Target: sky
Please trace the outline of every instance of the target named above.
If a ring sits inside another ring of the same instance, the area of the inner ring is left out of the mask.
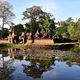
[[[8,1],[13,7],[13,11],[12,9],[13,12],[16,16],[14,20],[12,21],[16,24],[22,23],[23,24],[27,21],[22,21],[23,15],[22,14],[26,9],[27,8],[31,7],[35,5],[37,6],[41,6],[41,9],[46,12],[50,13],[54,15],[56,21],[60,21],[65,20],[69,17],[73,17],[71,18],[76,19],[80,17],[80,0],[5,0]]]

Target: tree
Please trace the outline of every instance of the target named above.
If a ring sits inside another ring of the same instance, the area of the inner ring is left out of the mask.
[[[55,28],[55,24],[53,20],[51,19],[49,18],[51,17],[45,17],[44,22],[43,20],[43,25],[47,32],[50,28],[54,29]]]
[[[2,25],[3,23],[2,27],[4,27],[4,24],[8,24],[11,23],[11,18],[12,20],[14,16],[15,16],[13,12],[10,10],[12,10],[12,6],[8,3],[9,2],[3,1],[4,2],[0,1],[0,18],[3,20]]]
[[[64,26],[60,27],[57,27],[56,30],[55,36],[59,37],[60,38],[68,38],[67,26],[66,28],[66,26],[62,27]]]
[[[68,31],[70,35],[71,40],[72,39],[76,39],[74,40],[78,39],[79,41],[80,37],[80,22],[79,21],[75,22],[70,23],[69,27],[68,25]]]
[[[76,23],[72,22],[74,23],[70,23],[68,27],[68,31],[70,35],[71,40],[72,39],[77,39],[75,38],[76,36],[75,31],[77,26]]]
[[[13,31],[16,35],[20,36],[18,35],[22,35],[20,34],[25,31],[25,30],[22,24],[18,24],[12,27],[12,33]]]
[[[2,31],[4,27],[4,24],[10,24],[11,22],[11,18],[12,20],[14,16],[15,16],[11,10],[11,6],[12,7],[7,1],[0,1],[0,19],[2,19]]]
[[[29,33],[31,32],[31,28],[30,23],[26,23],[25,26],[25,31]]]
[[[66,23],[72,22],[73,21],[72,17],[69,17],[66,21]]]
[[[7,37],[9,34],[9,29],[5,28],[3,28],[3,33],[2,31],[3,35],[2,34],[3,38],[7,38]]]
[[[26,11],[23,12],[24,18],[22,19],[28,19],[29,17],[30,21],[33,21],[33,19],[37,20],[35,19],[39,18],[39,15],[40,17],[43,12],[40,7],[41,6],[33,6],[30,8],[26,8]]]
[[[80,25],[79,25],[76,30],[76,37],[80,43]]]
[[[67,26],[66,21],[62,21],[58,22],[59,27],[63,27]]]
[[[44,15],[44,12],[42,11],[40,6],[33,6],[30,8],[25,8],[27,9],[23,12],[24,18],[22,19],[29,19],[31,26],[31,30],[32,36],[31,34],[32,42],[33,44],[34,40],[34,36],[37,30],[38,26],[37,22],[41,17],[42,16]]]
[[[76,31],[76,35],[79,42],[80,40],[80,17],[76,23],[77,25]]]
[[[59,27],[56,28],[56,31],[55,36],[61,38],[69,38],[68,29],[67,31],[68,25],[66,21],[60,21],[59,23],[58,21]]]
[[[59,27],[56,28],[56,36],[59,36],[64,38],[68,38],[76,40],[80,40],[80,19],[78,19],[75,23],[72,18],[73,17],[69,17],[68,19],[64,21],[60,21],[59,23]]]
[[[48,33],[48,34],[52,40],[52,35],[54,35],[54,33],[56,26],[55,28],[55,23],[53,19],[49,19],[51,18],[49,16],[45,17],[45,19],[43,21],[43,26]]]
[[[23,12],[24,18],[22,19],[29,19],[31,25],[27,27],[30,29],[31,29],[32,36],[31,34],[31,36],[33,41],[31,42],[34,42],[34,36],[37,31],[38,31],[41,36],[40,30],[41,32],[41,29],[45,28],[47,30],[48,29],[52,30],[54,27],[54,21],[50,19],[51,16],[53,16],[49,13],[42,11],[40,6],[33,6],[30,8],[26,8],[26,11]],[[31,26],[31,27],[30,28],[30,26]]]

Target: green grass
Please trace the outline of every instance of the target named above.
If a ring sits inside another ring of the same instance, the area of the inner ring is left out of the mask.
[[[75,44],[80,44],[80,42],[69,42],[67,43],[56,43],[53,45],[63,45],[70,44],[77,45]]]
[[[14,44],[6,43],[2,43],[1,45],[0,43],[0,48],[12,48],[17,46]]]
[[[80,44],[80,42],[71,42],[67,43],[52,43],[54,44],[50,43],[45,43],[47,44],[43,43],[44,44],[38,43],[32,43],[20,44],[16,44],[4,43],[0,44],[0,48],[16,48],[28,46],[32,46],[39,45],[40,46],[47,45],[51,46],[49,45],[53,46],[57,46],[70,44],[77,45],[75,44]]]

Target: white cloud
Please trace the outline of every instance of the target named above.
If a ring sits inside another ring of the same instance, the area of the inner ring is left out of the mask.
[[[50,13],[54,15],[54,12],[55,14],[57,10],[60,10],[60,6],[53,0],[42,0],[38,1],[40,0],[35,0],[35,3],[34,0],[30,0],[28,4],[24,4],[24,6],[22,6],[20,10],[21,10],[21,12],[25,11],[25,9],[31,7],[35,5],[37,6],[41,6],[42,10],[46,12]],[[22,17],[22,14],[20,12],[21,17],[19,18],[18,17],[17,15],[16,22],[14,23],[19,23],[19,21],[24,24],[25,22],[26,21],[18,20],[21,18],[22,20],[21,16]]]
[[[14,9],[14,10],[16,17],[13,21],[15,24],[21,23],[25,23],[26,22],[21,20],[23,16],[22,13],[24,11],[26,10],[24,9],[31,7],[35,5],[37,6],[41,6],[42,10],[46,12],[50,13],[54,15],[54,13],[55,13],[61,9],[59,5],[53,0],[28,0],[30,1],[25,1],[25,4],[24,1],[23,1],[22,5],[18,5],[16,9],[16,7],[13,3]],[[16,1],[17,0],[15,0],[15,1]],[[24,4],[24,5],[23,6],[23,4]]]
[[[33,1],[29,4],[28,5],[27,7],[30,7],[34,5],[39,6],[41,6],[42,10],[49,13],[54,13],[55,11],[60,9],[60,6],[53,0],[42,0],[38,1],[40,0],[35,0],[35,2],[32,0],[30,1]]]
[[[47,0],[47,2],[44,2],[42,5],[42,6],[43,11],[50,12],[48,13],[53,13],[60,8],[55,2],[50,2]]]

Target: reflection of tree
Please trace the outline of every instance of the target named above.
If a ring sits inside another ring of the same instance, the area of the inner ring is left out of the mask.
[[[8,52],[9,57],[13,59],[13,60],[16,59],[23,60],[23,53],[22,55],[21,50],[13,48],[10,48],[9,47]],[[20,53],[20,54],[19,55],[19,53]]]
[[[80,48],[79,47],[75,47],[70,50],[75,53],[80,53]]]
[[[15,59],[22,60],[23,60],[23,55],[15,55]]]
[[[70,61],[67,61],[66,64],[70,67],[72,67],[72,65]]]
[[[2,50],[1,49],[2,58],[1,56],[2,60],[0,60],[0,62],[2,62],[2,64],[0,64],[1,65],[3,66],[1,67],[0,68],[0,80],[10,80],[8,79],[10,75],[15,69],[15,68],[10,65],[10,60],[6,61],[3,59],[6,57],[8,57],[7,52],[8,51]]]
[[[5,68],[6,69],[0,68],[0,80],[8,80],[9,74],[9,70]]]
[[[10,58],[14,59],[14,49],[12,48],[8,48],[8,54]]]
[[[0,80],[9,80],[10,74],[14,72],[15,68],[14,67],[10,67],[6,66],[5,68],[0,68]]]
[[[70,53],[72,54],[68,56],[64,56],[60,58],[60,61],[65,61],[68,66],[71,67],[73,66],[71,65],[76,65],[80,66],[80,54]]]
[[[26,66],[28,67],[23,66],[25,67],[24,71],[28,76],[32,76],[34,78],[40,78],[42,73],[53,68],[50,67],[51,63],[52,65],[54,61],[52,60],[38,60],[34,59],[36,60],[30,60],[31,64],[31,66]]]

